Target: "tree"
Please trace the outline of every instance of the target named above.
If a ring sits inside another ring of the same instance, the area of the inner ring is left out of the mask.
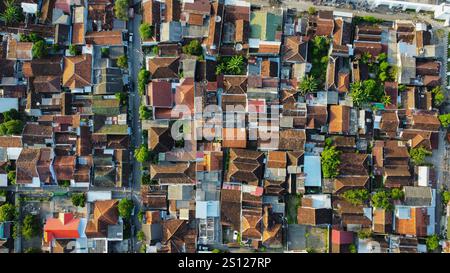
[[[305,76],[299,84],[299,90],[300,90],[302,95],[304,95],[308,93],[312,93],[317,91],[318,89],[318,84],[314,77],[311,75],[307,76]]]
[[[149,80],[150,76],[150,72],[143,68],[139,71],[138,76],[138,90],[140,95],[143,95],[145,92],[145,87]]]
[[[123,55],[122,55],[118,57],[117,62],[117,66],[120,68],[124,69],[128,68],[128,60],[127,56]]]
[[[42,58],[46,56],[47,56],[47,47],[45,41],[41,40],[40,40],[33,44],[32,50],[32,54],[33,58],[41,59]]]
[[[70,180],[62,180],[58,182],[59,185],[65,187],[69,187],[70,185]]]
[[[364,52],[361,56],[361,61],[363,64],[367,64],[372,58],[372,55],[368,52]]]
[[[227,63],[227,67],[226,68],[229,73],[235,75],[237,75],[242,73],[242,69],[244,62],[244,60],[243,56],[239,55],[234,55],[236,56],[231,57]]]
[[[119,214],[122,218],[126,219],[130,219],[132,211],[134,207],[133,201],[129,199],[121,199],[118,206]]]
[[[340,156],[340,152],[336,149],[335,145],[330,147],[326,147],[323,151],[321,155],[321,160],[322,170],[324,178],[334,178],[339,174]]]
[[[439,237],[435,234],[426,239],[426,244],[428,251],[432,251],[436,250],[439,246]]]
[[[225,74],[226,72],[226,64],[224,63],[219,63],[216,67],[216,75]]]
[[[30,247],[26,249],[25,248],[24,253],[42,253],[42,250],[38,248],[34,248]]]
[[[141,242],[145,241],[146,237],[144,232],[141,230],[137,233],[137,240]]]
[[[344,191],[343,197],[349,202],[354,205],[361,205],[366,202],[369,198],[370,196],[369,192],[365,189],[355,189],[353,190],[349,190],[345,192]]]
[[[4,13],[0,14],[0,18],[4,21],[6,25],[17,23],[23,20],[23,16],[22,9],[20,6],[15,3],[15,0],[5,0],[4,5],[5,3],[5,8]]]
[[[85,194],[83,193],[74,193],[71,198],[72,204],[77,207],[83,207],[85,206],[86,198]]]
[[[405,91],[406,90],[406,86],[407,85],[402,84],[398,85],[398,91],[401,92]]]
[[[364,88],[362,82],[358,81],[350,84],[350,95],[355,106],[359,107],[360,106],[368,102],[369,101],[369,97]]]
[[[141,184],[144,185],[150,185],[151,183],[151,179],[149,174],[143,174],[141,177]]]
[[[141,144],[139,148],[135,149],[135,157],[138,162],[142,163],[148,161],[150,158],[150,153],[148,150],[147,146],[146,146],[143,144]]]
[[[404,198],[404,192],[398,188],[393,188],[391,191],[391,195],[392,199],[396,200],[400,200]]]
[[[69,47],[69,54],[75,56],[80,54],[80,52],[77,46],[72,44]]]
[[[16,171],[12,170],[7,173],[7,178],[11,185],[15,185],[16,183]]]
[[[0,135],[14,135],[21,134],[23,129],[24,124],[23,123],[21,120],[10,120],[1,124],[0,125]]]
[[[108,57],[109,53],[109,48],[105,47],[101,48],[101,56],[104,57]]]
[[[434,102],[435,106],[439,106],[443,103],[445,99],[445,95],[443,91],[441,86],[437,86],[431,90],[431,92],[434,96]]]
[[[386,106],[391,104],[391,96],[387,95],[384,95],[382,98],[382,103]]]
[[[367,239],[371,237],[372,236],[372,232],[371,229],[360,229],[362,230],[358,231],[358,238],[361,239]]]
[[[139,115],[141,120],[147,120],[151,118],[152,114],[152,113],[146,106],[142,105],[139,108]]]
[[[39,221],[38,217],[34,215],[29,214],[27,215],[26,215],[23,221],[22,230],[22,236],[27,240],[39,235],[40,229]]]
[[[145,40],[151,38],[153,35],[153,27],[147,23],[142,23],[139,28],[139,31],[141,38]]]
[[[450,113],[446,114],[443,114],[438,116],[439,119],[443,127],[448,127],[450,124]]]
[[[352,253],[357,253],[357,249],[355,245],[354,244],[350,244],[348,248],[349,252]]]
[[[13,108],[9,110],[2,113],[3,117],[3,122],[6,122],[12,120],[17,120],[21,118],[20,115],[20,113],[15,109]]]
[[[393,206],[391,202],[391,196],[389,192],[384,190],[380,191],[379,191],[372,195],[372,203],[373,207],[377,208],[381,208],[389,211],[393,209]]]
[[[308,14],[313,15],[315,15],[317,12],[316,8],[312,6],[311,5],[308,9]]]
[[[445,205],[447,205],[450,201],[450,191],[443,191],[442,194],[442,200]]]
[[[182,47],[183,53],[191,55],[199,56],[203,54],[203,50],[199,41],[200,40],[193,39],[195,40],[192,40],[187,44]]]
[[[377,57],[376,60],[380,63],[387,61],[387,54],[383,52],[384,53],[380,53]]]
[[[127,99],[127,95],[125,93],[121,92],[116,92],[115,95],[116,99],[119,100],[120,104],[123,105],[126,103]]]
[[[116,0],[114,6],[114,13],[116,18],[123,21],[128,21],[128,0]]]
[[[429,151],[422,147],[417,147],[419,148],[414,148],[410,149],[410,156],[412,160],[415,165],[421,165],[425,163],[425,159],[426,157],[431,155],[433,153]]]
[[[13,221],[16,217],[16,208],[14,205],[7,203],[1,206],[0,207],[0,222],[9,221]]]

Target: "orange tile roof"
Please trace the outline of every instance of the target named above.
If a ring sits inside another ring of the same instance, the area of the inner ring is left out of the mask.
[[[106,45],[110,46],[115,45],[123,45],[122,31],[118,30],[120,31],[110,31],[90,32],[86,33],[85,40],[86,40],[86,44],[101,45]]]
[[[420,237],[427,236],[427,227],[429,220],[429,216],[425,208],[410,208],[410,219],[402,219],[396,218],[396,232],[400,234],[407,235],[414,235]]]
[[[80,219],[76,219],[72,213],[60,213],[59,218],[51,218],[47,219],[44,228],[44,242],[50,242],[53,238],[57,239],[61,238],[62,239],[66,239],[79,238],[80,236],[79,231]]]
[[[244,128],[222,128],[222,145],[223,147],[234,148],[246,148],[246,129]]]
[[[349,131],[350,111],[350,107],[341,105],[333,105],[329,107],[331,108],[330,109],[329,134],[330,133],[346,133]]]
[[[79,45],[85,44],[85,30],[84,23],[74,23],[72,27],[72,44]]]
[[[92,83],[92,77],[91,73],[92,65],[92,56],[89,54],[83,54],[83,55],[67,57],[64,58],[63,86],[71,88],[80,88],[88,86]]]

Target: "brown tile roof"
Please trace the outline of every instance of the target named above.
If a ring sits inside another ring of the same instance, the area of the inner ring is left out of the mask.
[[[32,148],[23,148],[16,162],[16,184],[31,184],[33,179],[34,178],[39,176],[36,166],[38,161],[40,157],[40,149]]]
[[[380,127],[381,131],[385,132],[389,137],[396,137],[400,122],[396,111],[390,112],[386,111],[382,113],[382,114]]]
[[[61,180],[70,180],[74,178],[74,173],[76,161],[76,156],[56,156],[54,160],[53,165],[56,175],[56,179],[60,181]]]
[[[280,150],[284,150],[303,151],[306,139],[306,137],[305,130],[295,129],[287,129],[285,130],[281,130],[279,136],[279,148]]]
[[[426,237],[428,233],[427,232],[427,227],[430,223],[430,217],[427,212],[427,208],[417,208],[411,207],[413,208],[409,208],[410,212],[410,219],[401,219],[396,216],[395,223],[395,231],[400,234],[407,235],[413,235],[419,237]]]
[[[76,88],[82,88],[88,86],[92,84],[92,55],[88,54],[83,54],[83,55],[67,57],[64,58],[63,86],[68,87],[73,89]]]
[[[241,228],[241,190],[221,189],[221,195],[220,193],[221,203],[221,224],[224,225],[229,226],[234,230],[240,232]]]
[[[144,0],[142,3],[143,22],[152,25],[156,25],[154,24],[160,23],[160,3],[159,1],[151,0]]]
[[[195,183],[195,175],[196,163],[176,163],[174,164],[160,165],[150,164],[150,173],[151,179],[159,180],[159,184],[191,184]]]
[[[203,15],[200,14],[190,13],[188,23],[191,25],[203,26],[204,21],[203,19]]]
[[[49,76],[62,76],[62,57],[49,57],[51,58],[40,59],[24,62],[22,68],[24,76],[28,78],[30,77]]]
[[[247,96],[243,94],[226,94],[222,95],[222,111],[227,112],[229,107],[232,109],[242,106],[243,109],[245,109],[247,105]]]
[[[141,188],[141,197],[143,201],[143,205],[144,204],[150,209],[167,210],[167,192],[163,191],[152,191],[150,190],[150,186],[144,185]]]
[[[85,30],[84,23],[74,23],[72,26],[72,44],[78,45],[82,45],[85,44]]]
[[[180,19],[181,4],[179,0],[168,0],[165,2],[166,6],[166,12],[165,19],[166,17],[166,22],[177,21],[181,20]]]
[[[419,75],[430,75],[439,76],[440,70],[440,62],[436,61],[421,61],[417,60],[416,63],[416,74]]]
[[[121,30],[116,30],[118,31],[103,31],[87,32],[85,38],[86,44],[100,45],[107,46],[118,46],[123,45],[123,35]]]
[[[11,147],[22,147],[22,137],[20,136],[0,136],[0,147],[4,148]]]
[[[106,200],[104,201],[96,201],[94,204],[94,209],[93,218],[90,219],[87,225],[85,232],[87,237],[90,238],[107,237],[108,225],[115,225],[118,223],[119,217],[118,205],[119,201],[117,200]]]
[[[329,132],[330,133],[347,133],[349,132],[350,120],[350,107],[341,105],[331,105],[330,108]]]
[[[152,58],[148,60],[148,68],[151,75],[152,79],[165,78],[178,78],[179,58],[169,57],[155,57],[157,58]]]
[[[174,144],[174,141],[171,136],[170,132],[170,128],[154,127],[150,127],[148,135],[149,149],[158,153],[162,152],[166,152],[171,150]]]
[[[235,76],[225,75],[224,78],[223,82],[224,86],[224,89],[227,94],[245,94],[247,91],[247,77],[245,76]]]
[[[436,115],[434,114],[413,114],[412,117],[412,129],[426,130],[431,131],[438,131],[440,127],[440,122]]]
[[[334,22],[332,14],[332,11],[319,11],[317,18],[317,22],[316,35],[319,36],[331,36],[333,32],[334,26]]]
[[[27,123],[24,127],[22,134],[23,139],[23,143],[28,145],[41,144],[46,145],[45,140],[47,139],[51,139],[53,136],[53,127],[51,126],[45,126],[40,124],[34,123]]]
[[[226,176],[226,180],[232,182],[234,181],[245,182],[257,185],[262,176],[263,170],[262,161],[264,157],[263,153],[251,150],[241,149],[236,149],[232,148],[230,151],[229,161],[230,159],[229,167]]]
[[[262,216],[260,215],[243,215],[242,218],[242,237],[244,240],[247,239],[251,239],[260,240],[262,236]]]
[[[308,47],[308,43],[307,39],[303,36],[287,36],[285,39],[284,44],[282,48],[283,61],[288,62],[306,62],[307,53]]]
[[[324,209],[318,209],[310,207],[306,207],[300,206],[297,211],[297,223],[301,225],[311,225],[313,226],[325,224],[330,224],[331,220],[332,210],[323,208]]]
[[[333,193],[336,194],[341,194],[346,191],[348,190],[368,188],[370,180],[368,175],[361,175],[363,176],[355,175],[357,176],[350,175],[346,175],[344,176],[340,176],[334,179],[333,186]]]
[[[155,80],[148,84],[147,90],[147,94],[149,98],[149,104],[154,107],[165,108],[173,108],[174,98],[172,91],[171,83],[167,81],[163,81]]]
[[[175,104],[178,105],[183,105],[188,107],[192,115],[194,113],[194,109],[195,91],[194,79],[190,78],[186,78],[180,85],[177,86],[175,96]]]
[[[268,152],[267,163],[267,167],[270,168],[286,168],[287,166],[287,157],[286,152],[280,151],[270,151]]]
[[[307,128],[310,129],[317,129],[321,127],[322,126],[326,125],[328,116],[327,110],[327,106],[307,106]]]
[[[383,49],[381,44],[380,43],[360,42],[354,42],[354,44],[355,50],[354,48],[355,55],[361,55],[366,52],[370,53],[373,56],[371,57],[376,57],[381,53]]]
[[[32,51],[33,43],[31,42],[20,42],[15,39],[8,37],[8,42],[6,54],[6,59],[13,60],[31,60],[32,58]]]
[[[388,234],[392,232],[393,213],[391,211],[387,211],[383,209],[378,208],[373,210],[373,220],[372,227],[373,231],[377,233]]]
[[[62,80],[61,76],[39,76],[35,78],[34,77],[33,84],[34,90],[39,93],[57,93],[61,92],[61,80]]]
[[[350,82],[350,74],[351,73],[342,71],[338,73],[338,83],[337,90],[340,92],[349,92]]]
[[[246,129],[244,128],[222,128],[222,147],[235,148],[246,148],[247,144],[247,140]]]
[[[345,175],[368,175],[368,162],[369,156],[368,154],[354,153],[342,153],[340,156],[341,165],[339,166],[340,174]]]

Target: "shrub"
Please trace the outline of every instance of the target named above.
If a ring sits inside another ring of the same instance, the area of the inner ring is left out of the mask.
[[[442,194],[442,200],[445,205],[447,205],[450,201],[450,191],[443,191]]]
[[[119,214],[122,218],[126,219],[130,219],[132,211],[134,207],[133,201],[129,199],[121,199],[118,206]]]
[[[395,188],[391,190],[391,195],[392,199],[396,200],[400,200],[404,198],[404,192],[398,188]]]
[[[33,44],[32,50],[32,54],[33,58],[41,59],[42,58],[46,56],[47,56],[47,46],[45,42],[46,41],[40,40]]]
[[[123,55],[122,55],[118,57],[117,62],[117,66],[120,68],[124,69],[128,68],[128,60],[127,56]]]
[[[71,44],[69,47],[69,54],[75,56],[80,54],[81,53],[79,49],[76,45]]]
[[[141,242],[145,241],[146,237],[145,238],[145,234],[141,229],[137,234],[137,240]]]
[[[116,0],[114,4],[114,13],[116,18],[123,21],[128,21],[128,7],[129,9],[128,3],[129,5],[128,0]]]
[[[152,111],[147,107],[143,105],[142,104],[139,108],[139,113],[140,119],[145,120],[147,120],[151,118],[152,116]]]
[[[141,163],[146,162],[150,159],[150,153],[148,150],[147,146],[146,146],[143,144],[141,144],[139,148],[135,149],[135,157],[137,161]]]
[[[429,151],[422,147],[417,147],[419,148],[412,148],[410,151],[410,156],[412,160],[415,165],[421,165],[425,163],[425,159],[426,157],[431,155],[433,153]]]
[[[381,208],[389,211],[393,209],[393,206],[391,202],[391,196],[389,192],[384,190],[382,191],[376,192],[372,197],[372,203],[373,207],[377,208]]]
[[[435,234],[426,239],[426,244],[427,248],[429,251],[433,251],[437,249],[439,246],[439,239],[437,235]]]
[[[139,31],[141,38],[145,40],[151,38],[153,35],[153,27],[150,25],[146,23],[142,23],[139,28]]]
[[[361,205],[368,200],[370,196],[369,192],[365,189],[357,189],[353,190],[349,190],[345,192],[344,192],[343,196],[346,200],[354,205]]]
[[[72,204],[77,207],[83,207],[85,206],[86,198],[85,194],[83,193],[74,193],[71,198]]]
[[[203,54],[203,50],[199,41],[195,39],[196,40],[192,40],[187,44],[182,47],[183,53],[191,55],[200,56]]]
[[[340,153],[334,146],[330,147],[326,147],[323,151],[321,155],[321,160],[323,176],[326,178],[335,178],[339,173],[338,169],[340,164]]]
[[[108,57],[109,53],[109,48],[105,47],[101,48],[101,56],[104,57]]]
[[[0,206],[0,222],[9,221],[13,221],[16,217],[16,208],[14,205],[7,203]]]
[[[37,216],[32,215],[28,214],[29,215],[26,215],[23,221],[22,230],[22,236],[27,240],[39,235],[40,229],[39,220]]]
[[[22,8],[18,5],[16,4],[14,0],[7,0],[3,3],[5,4],[5,8],[4,12],[0,14],[0,19],[2,19],[5,23],[7,25],[20,22],[22,21],[24,17],[23,15]]]

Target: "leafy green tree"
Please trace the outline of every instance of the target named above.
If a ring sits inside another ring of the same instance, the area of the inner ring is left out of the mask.
[[[379,191],[372,195],[372,199],[371,197],[373,207],[377,208],[381,208],[389,211],[393,209],[393,206],[391,200],[391,195],[388,191],[382,190],[383,191]]]
[[[239,55],[236,55],[232,57],[231,58],[227,63],[227,71],[231,74],[236,75],[241,74],[243,69],[242,68],[244,63],[244,59],[243,56]]]
[[[145,87],[149,80],[150,76],[150,72],[146,70],[144,68],[140,70],[138,74],[138,91],[140,95],[143,95],[145,92]]]
[[[3,122],[6,122],[12,120],[17,120],[21,118],[20,115],[20,113],[15,109],[13,108],[9,110],[2,113],[3,117]]]
[[[128,21],[128,12],[129,4],[128,0],[116,0],[114,4],[114,13],[116,18],[123,21]]]
[[[401,189],[397,188],[393,188],[391,191],[391,195],[392,199],[396,200],[400,200],[404,198],[404,193]]]
[[[387,61],[387,57],[388,57],[386,53],[382,52],[384,53],[381,53],[377,56],[376,60],[380,63]]]
[[[158,46],[153,46],[152,49],[151,48],[153,54],[155,55],[159,55],[159,50]]]
[[[139,31],[141,38],[145,40],[151,38],[153,35],[153,27],[147,23],[142,23],[139,28]]]
[[[200,42],[198,42],[200,41],[195,39],[193,40],[192,40],[187,44],[182,47],[183,53],[191,55],[199,56],[203,54],[203,50]]]
[[[314,77],[311,75],[309,76],[305,76],[299,84],[299,89],[302,95],[304,95],[308,93],[312,93],[317,91],[318,89],[318,84]]]
[[[16,217],[16,208],[14,205],[7,203],[0,206],[0,222],[9,221],[13,221]]]
[[[364,52],[361,56],[361,61],[363,64],[367,64],[372,58],[372,55],[368,52]]]
[[[101,48],[101,56],[104,57],[108,57],[109,53],[109,48],[105,47]]]
[[[224,63],[218,63],[218,65],[216,67],[216,75],[225,74],[227,70],[226,69],[226,64]]]
[[[358,231],[358,238],[361,239],[367,239],[371,237],[372,236],[372,232],[371,229],[360,229],[362,230]]]
[[[148,174],[143,174],[141,177],[141,184],[144,185],[150,185],[151,183],[150,175]]]
[[[426,244],[428,251],[433,251],[439,248],[439,237],[435,234],[426,239]]]
[[[145,241],[146,237],[144,232],[141,230],[137,233],[137,240],[141,242]]]
[[[348,248],[349,252],[352,253],[357,253],[357,249],[355,245],[354,244],[350,244]]]
[[[38,216],[37,216],[30,214],[26,215],[23,221],[22,228],[22,235],[26,240],[30,240],[32,238],[39,235],[40,231],[40,226]]]
[[[317,12],[316,8],[314,6],[310,6],[308,9],[308,14],[313,15],[315,15]]]
[[[414,148],[410,149],[410,156],[412,160],[415,165],[421,165],[425,163],[425,158],[428,156],[432,155],[432,152],[429,151],[422,147],[417,147],[419,148]]]
[[[122,218],[126,219],[130,219],[131,218],[131,214],[134,207],[133,201],[129,199],[121,199],[118,206],[119,214]]]
[[[402,84],[398,85],[398,91],[401,92],[405,91],[406,90],[406,86],[407,85]]]
[[[72,204],[77,207],[84,207],[85,205],[86,199],[86,195],[83,193],[74,193],[71,198]]]
[[[344,199],[354,205],[361,205],[363,204],[369,199],[370,195],[367,189],[355,189],[353,190],[349,190],[343,193],[343,195]]]
[[[42,253],[42,250],[38,248],[34,248],[30,247],[26,249],[25,248],[24,253]]]
[[[24,17],[23,15],[22,8],[14,2],[16,1],[14,0],[4,0],[5,8],[4,12],[0,14],[0,18],[4,21],[6,25],[17,23],[22,21]]]
[[[340,151],[336,150],[336,146],[332,146],[330,147],[326,147],[323,151],[321,155],[321,160],[322,170],[324,178],[334,178],[339,175],[340,156]]]
[[[127,99],[127,95],[125,93],[121,92],[116,92],[115,95],[116,99],[119,100],[120,104],[123,105],[126,103]]]
[[[447,205],[450,201],[450,191],[443,191],[442,194],[442,200],[445,205]]]
[[[388,105],[392,104],[391,103],[391,96],[387,95],[384,95],[382,98],[382,103],[387,106]]]
[[[32,54],[33,58],[41,59],[42,58],[46,56],[47,56],[48,52],[47,51],[47,46],[45,42],[46,41],[41,40],[34,43],[32,49]]]
[[[150,157],[150,153],[147,147],[143,144],[141,144],[139,148],[135,149],[135,157],[137,161],[141,163],[149,161]]]
[[[8,171],[7,176],[7,178],[11,185],[15,185],[16,183],[16,171],[12,170],[10,171]]]
[[[439,119],[443,127],[449,127],[450,123],[450,113],[446,114],[443,114],[438,116]]]
[[[10,120],[1,124],[0,125],[0,135],[17,135],[22,133],[23,127],[24,125],[22,121],[20,120]]]
[[[443,103],[445,99],[445,95],[443,91],[441,86],[437,86],[431,90],[431,92],[434,96],[434,102],[435,106],[439,106]]]
[[[124,69],[128,68],[128,60],[127,56],[123,55],[122,55],[118,57],[117,62],[117,66],[120,68]]]
[[[80,54],[80,52],[79,48],[75,45],[71,44],[69,47],[69,54],[75,56]]]
[[[139,115],[141,120],[147,120],[151,118],[152,116],[152,111],[147,107],[143,105],[142,104],[139,108]]]

